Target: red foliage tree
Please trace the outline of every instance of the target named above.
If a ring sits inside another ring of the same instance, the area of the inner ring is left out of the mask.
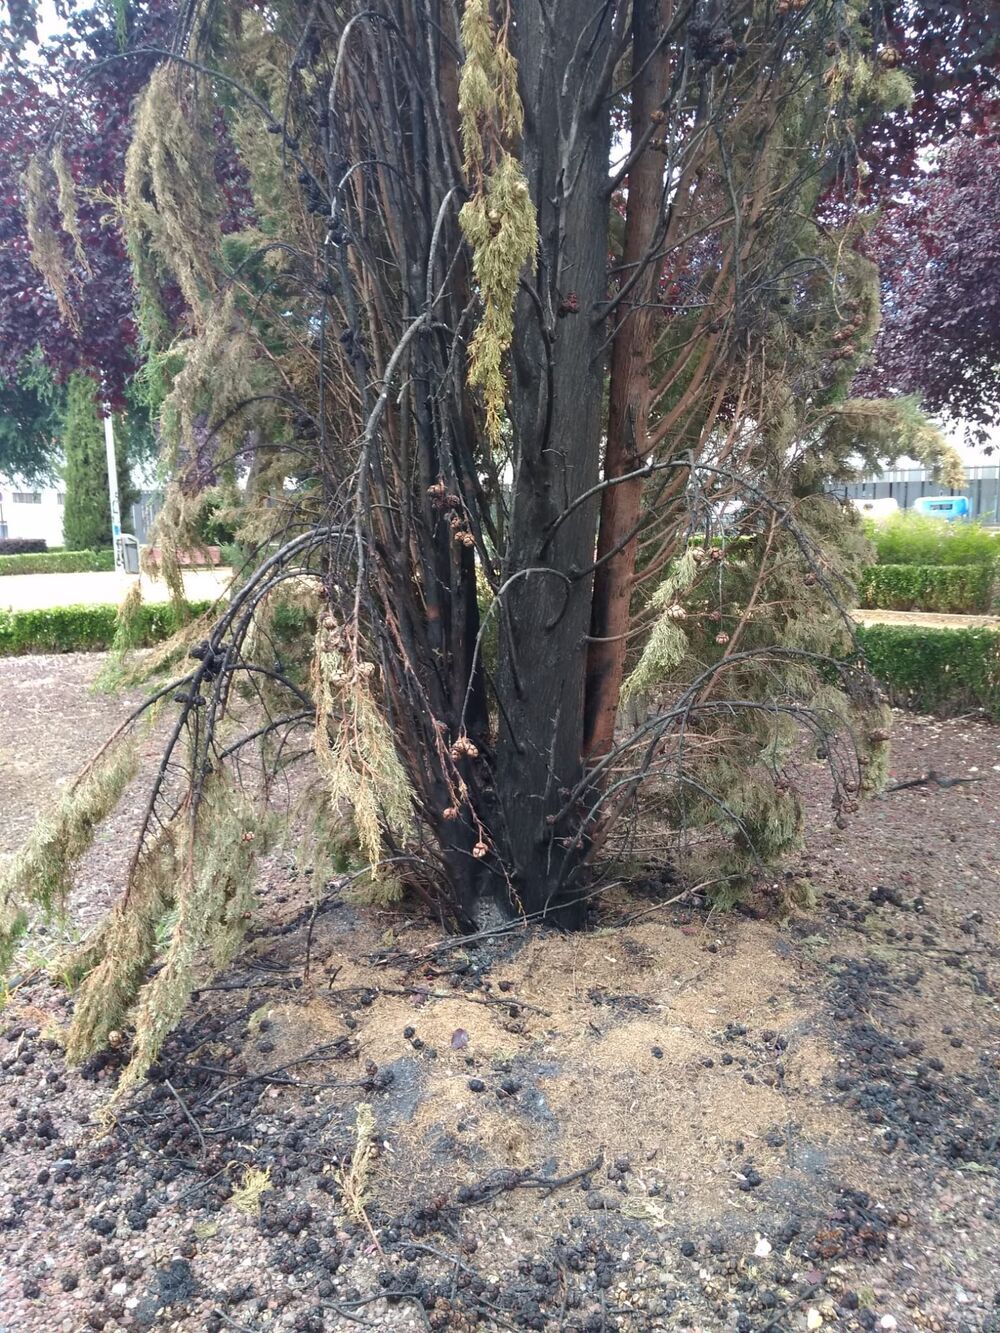
[[[901,69],[913,84],[914,96],[910,106],[871,120],[860,128],[859,151],[871,171],[868,190],[876,199],[890,196],[924,170],[926,151],[949,141],[959,133],[980,132],[1000,107],[1000,2],[987,0],[971,4],[957,4],[952,0],[876,0],[869,10],[869,25],[885,64]]]
[[[129,8],[128,33],[118,31],[107,7],[95,5],[65,12],[60,32],[38,44],[31,5],[9,3],[9,23],[0,42],[0,380],[15,382],[27,357],[40,345],[46,365],[59,382],[78,369],[99,377],[112,400],[120,403],[128,380],[137,367],[138,351],[131,280],[123,238],[109,201],[120,189],[129,134],[132,100],[148,79],[155,57],[121,57],[123,49],[163,44],[169,21],[160,0]],[[77,210],[86,266],[75,261],[71,240],[66,236],[66,255],[71,263],[76,327],[66,320],[41,274],[32,263],[26,226],[22,177],[31,155],[49,142],[57,131],[77,189]]]
[[[873,366],[859,379],[863,391],[873,393],[916,393],[928,411],[944,413],[966,423],[972,437],[981,437],[1000,420],[1000,145],[994,137],[960,137],[946,148],[936,169],[915,184],[903,200],[887,210],[871,238],[871,252],[879,265],[883,291],[883,325],[874,351]]]
[[[909,107],[869,121],[860,130],[857,150],[867,167],[862,207],[878,204],[882,214],[865,247],[880,269],[883,322],[871,362],[854,386],[862,395],[916,394],[926,410],[964,421],[971,439],[981,439],[1000,419],[1000,154],[995,133],[1000,122],[1000,5],[994,0],[964,6],[947,0],[885,0],[872,6],[869,25],[884,62],[905,72],[915,94]]]

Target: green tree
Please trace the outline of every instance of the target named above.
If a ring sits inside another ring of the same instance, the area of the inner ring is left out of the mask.
[[[94,382],[86,375],[77,372],[68,382],[63,429],[64,473],[66,489],[64,520],[64,544],[71,550],[97,549],[111,545],[110,504],[104,435]],[[124,528],[129,529],[128,517],[134,492],[131,483],[123,433],[119,432],[117,463],[119,498]]]
[[[15,376],[8,380],[0,380],[0,476],[30,484],[49,482],[58,474],[60,428],[63,409],[63,389],[55,384],[39,355],[35,354],[21,363]]]

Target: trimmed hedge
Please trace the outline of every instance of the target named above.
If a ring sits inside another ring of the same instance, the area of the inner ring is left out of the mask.
[[[859,582],[860,607],[907,611],[914,610],[956,614],[986,612],[991,609],[996,576],[992,567],[979,565],[936,565],[880,564],[866,569]]]
[[[44,551],[40,553],[0,555],[0,576],[10,575],[91,572],[105,572],[114,570],[114,552],[110,549],[94,551]]]
[[[902,511],[883,521],[865,520],[865,532],[876,547],[878,564],[995,566],[1000,559],[1000,534],[988,530],[976,522],[951,522],[910,511]]]
[[[36,554],[46,552],[48,543],[43,539],[15,538],[0,538],[0,555]]]
[[[858,639],[873,674],[883,683],[893,704],[930,712],[952,714],[982,707],[995,721],[1000,721],[1000,630],[981,628],[955,629],[918,626],[873,624],[857,627]]]
[[[857,638],[874,675],[884,684],[892,703],[929,712],[955,713],[979,706],[1000,722],[1000,629],[942,629],[919,626],[877,625],[857,626]],[[118,607],[104,605],[67,607],[32,611],[0,612],[0,656],[108,650],[114,639]],[[148,646],[167,638],[178,629],[178,618],[170,603],[143,604],[140,646]],[[188,603],[188,612],[194,617],[210,609],[210,601]]]
[[[0,610],[0,656],[107,650],[113,644],[118,608],[110,604],[7,612]],[[153,603],[142,605],[138,646],[148,646],[168,638],[180,626],[177,615],[171,603]],[[195,616],[207,610],[211,602],[188,603],[189,612]]]

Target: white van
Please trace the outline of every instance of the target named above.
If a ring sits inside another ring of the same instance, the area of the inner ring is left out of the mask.
[[[899,506],[896,499],[888,497],[878,499],[852,498],[851,502],[862,515],[875,521],[884,521],[899,512]]]

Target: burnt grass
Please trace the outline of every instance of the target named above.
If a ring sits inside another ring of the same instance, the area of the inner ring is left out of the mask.
[[[79,1068],[66,1068],[59,1037],[73,998],[27,964],[0,1018],[0,1330],[565,1330],[568,1333],[687,1328],[705,1333],[778,1333],[779,1330],[944,1329],[954,1333],[1000,1333],[1000,1102],[995,976],[999,736],[981,723],[900,722],[896,771],[918,768],[929,738],[952,768],[972,754],[989,783],[932,795],[916,791],[867,807],[846,833],[831,829],[816,794],[816,833],[789,875],[808,876],[818,901],[810,911],[780,912],[774,885],[722,920],[697,897],[628,927],[619,924],[657,904],[647,892],[604,904],[581,972],[550,982],[536,970],[558,938],[528,931],[458,949],[434,949],[436,928],[409,913],[360,910],[333,890],[314,916],[308,878],[293,863],[269,867],[264,910],[272,926],[223,974],[208,981],[165,1048],[145,1087],[108,1126],[101,1119],[128,1046],[103,1052]],[[609,1100],[620,1077],[599,1081],[603,1053],[625,1049],[636,1072],[635,1116],[641,1119],[644,1087],[678,1107],[684,1093],[733,1109],[735,1131],[711,1124],[694,1151],[666,1124],[659,1158],[647,1134],[602,1111],[603,1101],[558,1094],[581,1050],[596,1050],[600,1093]],[[368,1103],[379,1127],[362,1215],[344,1206],[342,1177],[356,1149],[356,1107]],[[703,975],[747,979],[725,1006]],[[676,1054],[682,1015],[706,1015],[682,1057]],[[690,975],[668,996],[656,968],[667,951],[671,968]],[[257,1208],[242,1197],[249,1169],[268,1173]]]

